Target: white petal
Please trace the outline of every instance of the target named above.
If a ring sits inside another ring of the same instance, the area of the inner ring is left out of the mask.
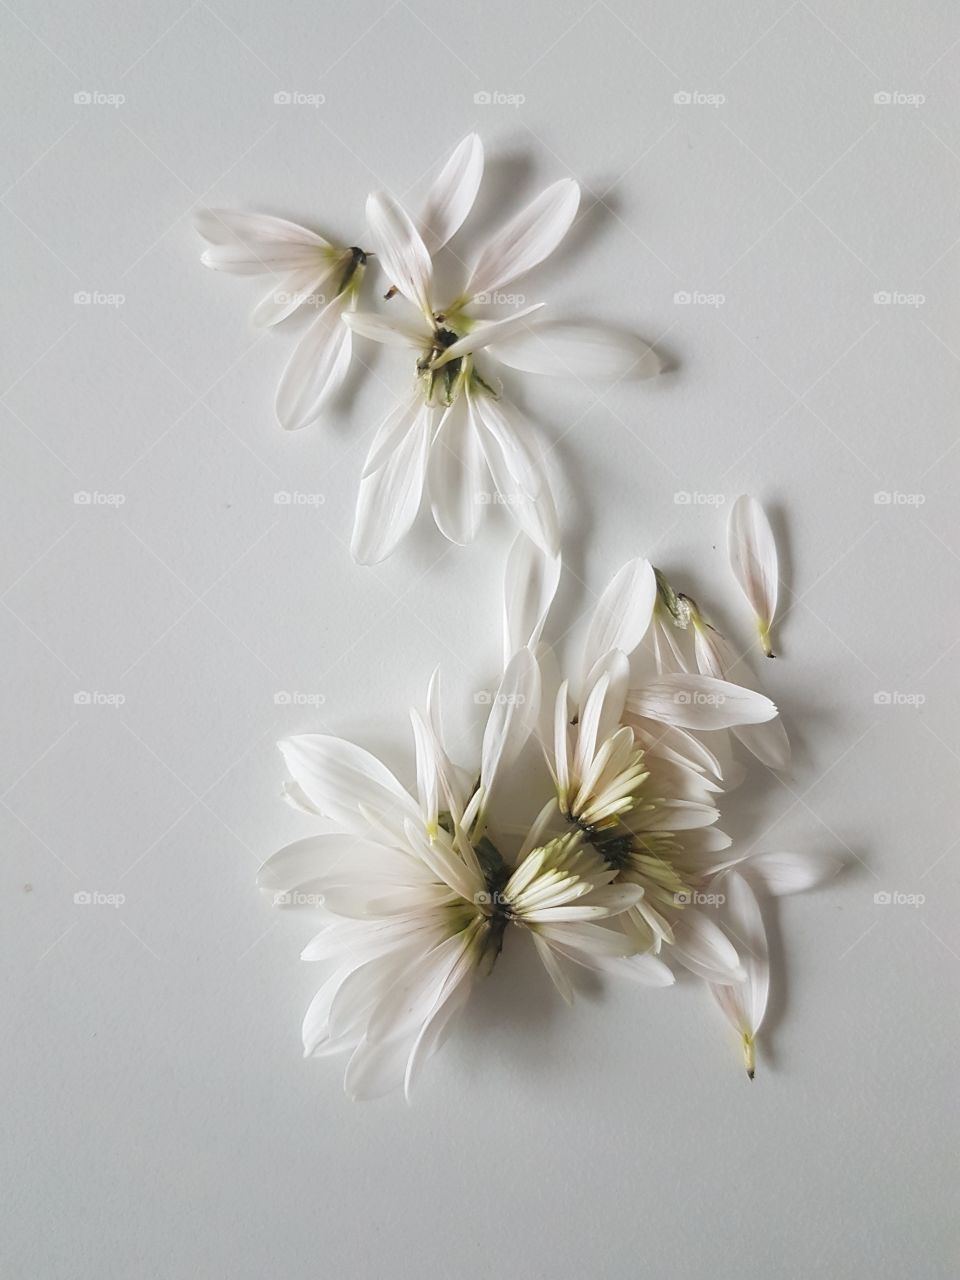
[[[319,299],[323,286],[332,275],[337,266],[336,259],[318,268],[315,263],[287,273],[261,301],[253,312],[253,321],[255,325],[268,327],[280,323],[306,302]]]
[[[444,350],[441,356],[434,360],[430,366],[433,370],[439,368],[453,360],[480,350],[494,342],[501,342],[509,339],[511,335],[523,332],[529,325],[528,317],[541,309],[545,304],[539,303],[531,305],[500,319],[479,321],[464,335]]]
[[[402,206],[388,192],[375,192],[368,197],[366,205],[367,220],[384,272],[394,286],[429,318],[432,314],[431,294],[432,278],[432,264],[430,255],[418,231]]]
[[[547,322],[523,327],[502,343],[499,337],[491,340],[490,355],[508,367],[526,372],[555,376],[568,376],[586,380],[614,380],[628,377],[642,379],[657,375],[662,370],[662,362],[654,350],[639,338],[597,325],[590,326]]]
[[[531,443],[535,441],[535,430],[515,406],[502,398],[497,399],[485,394],[476,395],[468,392],[476,416],[491,438],[489,449],[502,458],[501,472],[506,469],[514,488],[529,499],[535,499],[546,485],[542,462]]]
[[[345,740],[325,735],[300,735],[283,740],[278,744],[292,777],[300,785],[310,801],[320,812],[346,830],[367,836],[369,828],[360,811],[362,805],[395,828],[405,815],[415,820],[419,819],[419,808],[386,766],[365,750]]]
[[[686,907],[674,922],[674,943],[670,954],[687,969],[713,983],[726,985],[745,981],[745,968],[736,948],[719,926],[700,911]]]
[[[404,434],[397,439],[379,468],[365,475],[361,481],[351,548],[354,559],[360,564],[375,564],[389,556],[410,528],[420,507],[427,463],[434,411],[426,405],[420,404]]]
[[[239,241],[249,244],[278,245],[299,245],[322,249],[331,249],[329,242],[310,230],[287,220],[267,215],[232,210],[204,208],[194,213],[194,225],[199,234],[210,243],[216,245],[232,245]]]
[[[552,982],[564,1001],[570,1006],[574,1001],[574,990],[569,978],[560,963],[557,954],[546,938],[536,931],[529,931],[535,948]]]
[[[550,186],[500,230],[484,248],[471,274],[464,295],[470,298],[500,289],[540,263],[557,247],[572,223],[578,209],[580,193],[577,183],[571,179],[564,179]]]
[[[558,587],[561,570],[561,555],[546,556],[524,533],[520,533],[513,543],[507,561],[504,584],[504,665],[518,648],[527,647],[535,650],[540,640],[545,621]]]
[[[302,839],[280,849],[262,864],[256,877],[259,889],[276,894],[284,894],[328,874],[338,859],[379,849],[379,847],[344,834],[325,834]]]
[[[473,421],[473,413],[468,398],[461,394],[444,413],[430,449],[428,469],[428,490],[435,522],[443,535],[454,543],[465,545],[472,541],[476,534],[486,492],[487,469],[482,448]]]
[[[282,374],[276,397],[276,412],[281,425],[288,430],[301,429],[316,420],[325,405],[343,382],[349,367],[351,356],[351,330],[341,321],[346,309],[355,304],[355,294],[349,290],[329,302],[306,331]]]
[[[500,770],[510,765],[519,753],[536,724],[539,710],[540,686],[539,668],[532,653],[526,648],[517,651],[508,663],[493,699],[484,734],[481,755],[481,785],[488,800]]]
[[[639,558],[629,562],[619,570],[601,596],[594,609],[585,643],[581,669],[585,681],[596,662],[611,650],[616,649],[628,655],[636,648],[649,628],[657,593],[654,571],[647,560]]]
[[[789,852],[767,852],[748,856],[739,866],[739,870],[745,874],[752,883],[771,895],[781,896],[808,890],[833,878],[843,865],[842,859],[832,854],[797,853]]]
[[[765,696],[733,684],[706,676],[682,673],[661,675],[630,691],[625,702],[630,713],[688,729],[711,730],[726,728],[735,725],[759,723],[772,719],[777,713],[777,707]]]
[[[543,466],[542,458],[537,460],[503,416],[501,403],[486,397],[478,397],[473,401],[478,410],[478,421],[482,427],[479,438],[493,481],[498,501],[504,505],[520,527],[546,555],[553,556],[559,553],[559,531],[556,508]],[[529,487],[536,482],[537,488],[535,496],[531,495]]]
[[[754,1071],[754,1040],[764,1018],[769,995],[769,964],[766,934],[759,905],[747,881],[734,871],[723,878],[727,896],[725,907],[729,927],[739,947],[747,980],[734,990],[710,987],[718,1004],[743,1040],[745,1064],[752,1079]]]
[[[776,611],[779,579],[777,550],[772,530],[764,510],[754,498],[744,495],[737,499],[731,511],[728,528],[728,551],[732,571],[756,616],[764,652],[772,656],[770,645],[770,628]]]
[[[431,341],[432,334],[423,321],[417,317],[412,317],[407,321],[397,318],[393,312],[388,315],[381,315],[377,313],[353,312],[345,315],[344,320],[353,332],[381,344],[409,349],[421,350]]]
[[[482,144],[478,135],[474,133],[464,138],[454,151],[428,193],[421,215],[419,229],[428,252],[433,255],[450,240],[462,224],[473,206],[483,173],[484,158]]]

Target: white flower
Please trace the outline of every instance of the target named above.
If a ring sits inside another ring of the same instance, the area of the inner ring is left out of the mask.
[[[281,905],[307,905],[320,911],[326,926],[303,951],[303,959],[328,963],[330,971],[307,1011],[303,1026],[304,1049],[309,1057],[349,1050],[344,1089],[354,1098],[376,1097],[403,1084],[408,1096],[420,1071],[467,1000],[476,977],[494,965],[509,926],[529,933],[553,980],[569,999],[569,985],[560,964],[562,958],[603,971],[636,949],[627,936],[597,924],[625,911],[642,893],[635,886],[611,884],[616,874],[573,833],[541,846],[533,829],[513,872],[486,832],[498,778],[511,766],[535,723],[539,701],[539,672],[531,650],[522,648],[511,658],[492,703],[483,739],[478,785],[471,789],[465,772],[453,765],[443,744],[435,677],[431,684],[425,716],[412,712],[417,761],[417,799],[376,758],[349,742],[320,735],[299,736],[280,743],[292,779],[284,789],[290,804],[335,826],[335,832],[302,840],[279,851],[262,866],[258,883]],[[663,981],[656,967],[641,959],[633,976],[642,981]]]
[[[460,295],[445,306],[435,300],[430,246],[403,207],[389,193],[377,192],[368,198],[367,214],[372,240],[386,272],[415,312],[351,313],[344,318],[353,331],[379,343],[408,349],[414,359],[415,390],[411,399],[392,411],[376,435],[364,468],[353,543],[354,558],[367,564],[388,556],[413,524],[426,486],[436,525],[449,540],[463,544],[475,537],[483,507],[493,502],[504,504],[522,528],[548,555],[558,550],[556,511],[532,431],[517,409],[502,397],[497,382],[477,368],[476,357],[481,351],[502,364],[525,371],[592,377],[648,376],[660,370],[659,360],[645,343],[596,327],[533,323],[543,304],[534,304],[497,319],[483,318],[473,310],[543,261],[557,247],[571,225],[579,203],[579,186],[567,178],[546,189],[492,238],[480,254]]]
[[[743,593],[754,612],[763,652],[769,657],[773,657],[770,632],[777,605],[779,579],[777,550],[772,530],[762,506],[753,498],[743,494],[735,503],[731,511],[728,527],[728,551],[731,568]]]
[[[358,246],[335,246],[311,230],[281,218],[221,209],[202,209],[195,217],[196,230],[211,246],[200,256],[203,264],[213,269],[242,275],[269,274],[278,278],[253,313],[257,325],[275,326],[305,305],[321,308],[296,347],[282,375],[276,398],[276,414],[283,428],[300,429],[316,421],[344,381],[352,358],[352,333],[341,321],[355,309],[370,254]],[[456,232],[472,206],[483,169],[483,147],[475,134],[461,141],[427,194],[421,218],[421,232],[435,252]]]

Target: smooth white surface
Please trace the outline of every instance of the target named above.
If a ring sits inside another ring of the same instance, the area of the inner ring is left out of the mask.
[[[953,3],[840,2],[442,4],[429,0],[263,5],[240,0],[74,5],[55,0],[3,4],[3,508],[2,972],[6,1093],[4,1275],[26,1277],[586,1276],[688,1278],[949,1276],[955,1239],[958,715],[958,529],[960,12]],[[354,737],[413,777],[406,713],[439,661],[465,763],[477,749],[474,695],[500,663],[499,583],[510,530],[495,518],[471,549],[450,548],[425,520],[398,556],[374,570],[352,566],[346,549],[360,464],[404,355],[363,349],[375,370],[330,425],[286,436],[272,419],[273,393],[298,323],[258,336],[248,322],[262,284],[204,272],[188,213],[201,202],[273,212],[355,242],[367,190],[385,184],[414,200],[455,141],[475,127],[487,143],[490,180],[454,248],[460,252],[546,183],[571,173],[584,184],[583,215],[561,254],[517,288],[561,314],[635,327],[672,360],[673,373],[611,390],[511,376],[510,388],[553,443],[567,562],[553,634],[574,620],[628,556],[647,553],[741,639],[749,622],[724,561],[726,509],[738,492],[753,492],[772,512],[785,575],[777,661],[763,668],[796,744],[792,778],[758,780],[733,799],[724,825],[741,841],[843,851],[852,869],[825,891],[782,901],[771,931],[776,990],[754,1085],[744,1079],[736,1045],[702,988],[598,991],[564,1010],[528,954],[508,954],[429,1073],[416,1104],[350,1105],[336,1063],[301,1061],[298,1026],[316,978],[296,957],[312,931],[306,917],[275,912],[252,887],[257,862],[310,825],[279,804],[278,734],[320,728]],[[125,895],[121,907],[74,904],[81,891]],[[78,291],[125,295],[122,305],[74,305]],[[75,704],[77,691],[124,695],[123,706]],[[276,491],[323,495],[323,505],[276,505]],[[74,493],[123,494],[124,505],[74,504]],[[326,96],[323,105],[274,105],[280,92]],[[921,106],[875,103],[875,93],[925,95]],[[880,893],[925,895],[923,906],[874,903]],[[924,296],[922,305],[874,303],[879,291]],[[122,105],[73,102],[75,93],[126,95]],[[521,105],[474,103],[480,91],[525,97]],[[679,293],[725,295],[723,305],[674,302]]]

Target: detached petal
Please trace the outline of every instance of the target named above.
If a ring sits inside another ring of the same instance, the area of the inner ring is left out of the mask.
[[[683,673],[662,674],[629,692],[626,702],[627,712],[683,728],[698,730],[712,730],[768,721],[777,714],[777,707],[768,697],[733,684],[706,676]]]
[[[475,298],[479,295],[492,292],[515,280],[544,260],[560,243],[573,221],[579,204],[580,192],[578,184],[571,179],[564,179],[550,186],[501,229],[485,247],[472,271],[464,293],[465,298]]]
[[[738,662],[737,656],[724,636],[700,618],[694,621],[695,635],[695,656],[700,673],[727,680],[735,668],[744,667],[752,678],[748,687],[753,688],[759,681],[744,661]],[[741,743],[762,763],[772,769],[782,772],[788,768],[791,760],[791,747],[780,716],[763,724],[734,727],[732,731]]]
[[[281,377],[276,398],[276,414],[282,426],[289,431],[304,428],[316,420],[324,407],[340,387],[348,371],[352,352],[352,334],[342,317],[355,304],[356,296],[352,290],[347,290],[328,303],[312,323],[295,349]]]
[[[561,555],[547,556],[522,532],[515,539],[508,556],[504,584],[504,664],[519,648],[527,647],[535,651],[540,639],[544,624],[558,586],[561,570]]]
[[[796,853],[791,852],[771,852],[751,855],[738,864],[740,871],[746,875],[752,883],[773,896],[783,896],[811,889],[833,878],[843,866],[843,860],[834,854]]]
[[[597,661],[611,650],[616,649],[629,656],[642,640],[650,625],[657,594],[655,574],[649,562],[641,557],[629,562],[619,570],[602,594],[594,609],[584,648],[582,663],[582,680],[586,680]]]
[[[629,377],[643,380],[661,372],[663,364],[653,348],[638,338],[603,327],[548,322],[530,326],[514,334],[505,342],[498,337],[491,340],[490,355],[504,365],[521,371],[552,376],[570,376],[580,379],[614,380]]]
[[[354,333],[381,344],[409,349],[422,349],[431,342],[432,333],[419,318],[414,318],[407,322],[394,318],[393,314],[388,316],[375,313],[359,312],[350,312],[344,316],[345,321]]]
[[[778,595],[778,557],[773,533],[764,510],[754,498],[744,495],[738,498],[731,511],[728,528],[728,550],[731,567],[739,585],[755,614],[762,645],[767,656],[773,656],[770,643],[770,630],[776,610]]]
[[[754,1079],[755,1063],[755,1038],[765,1015],[769,990],[769,964],[766,934],[758,901],[746,880],[734,871],[724,878],[727,897],[726,912],[730,929],[739,946],[747,981],[734,987],[711,985],[711,991],[728,1020],[741,1037],[745,1064],[749,1078]]]
[[[480,777],[486,803],[501,769],[510,765],[520,752],[537,722],[540,696],[540,673],[536,660],[530,649],[522,648],[512,657],[505,670],[493,699],[483,738]]]
[[[348,741],[327,735],[310,734],[291,737],[278,744],[291,775],[319,812],[348,831],[368,835],[371,828],[360,810],[365,809],[383,821],[392,829],[396,829],[403,816],[419,820],[419,807],[386,766],[368,752]]]
[[[418,231],[402,206],[388,192],[374,192],[367,198],[366,213],[369,228],[386,275],[395,286],[429,318],[432,314],[431,294],[432,278],[432,262],[428,251]]]
[[[287,220],[267,215],[224,209],[201,209],[194,214],[194,225],[199,234],[212,245],[234,245],[238,240],[250,245],[298,245],[324,249],[333,248],[328,241],[308,229]]]
[[[428,193],[420,219],[419,230],[424,243],[431,256],[450,240],[462,224],[473,206],[483,173],[484,159],[482,142],[477,134],[473,133],[464,138],[454,151]]]

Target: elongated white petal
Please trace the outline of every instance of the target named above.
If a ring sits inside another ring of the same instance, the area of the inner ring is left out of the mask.
[[[294,270],[284,275],[271,291],[263,298],[253,312],[253,321],[255,325],[268,327],[280,323],[305,303],[323,305],[322,289],[335,270],[337,264],[335,259],[318,267],[314,264]]]
[[[770,631],[777,605],[779,578],[777,550],[772,530],[762,506],[754,498],[743,494],[735,503],[731,511],[728,528],[728,551],[732,571],[756,617],[762,646],[767,656],[772,656]]]
[[[378,468],[365,475],[361,480],[351,547],[352,556],[359,564],[375,564],[389,556],[408,531],[416,517],[421,503],[434,415],[434,410],[420,403],[413,416],[404,419],[407,425],[404,433],[393,437],[394,443]]]
[[[539,710],[540,686],[539,668],[530,649],[522,648],[515,653],[508,664],[493,699],[483,738],[480,777],[484,795],[488,799],[500,771],[511,764],[519,753],[536,724]]]
[[[503,624],[505,665],[516,650],[525,646],[535,651],[540,640],[545,622],[559,583],[561,568],[561,555],[546,556],[524,533],[520,533],[514,541],[508,556],[504,582],[504,611]]]
[[[674,940],[670,955],[687,969],[710,982],[721,985],[740,984],[746,979],[745,968],[738,950],[719,926],[702,912],[686,907],[674,924]]]
[[[477,419],[486,430],[497,452],[503,459],[501,470],[505,467],[515,490],[533,500],[539,495],[545,484],[543,465],[536,448],[534,428],[513,404],[501,398],[497,399],[485,394],[476,395],[470,392],[469,396]]]
[[[463,336],[446,348],[443,352],[430,366],[433,370],[439,368],[453,360],[482,349],[494,342],[503,342],[515,334],[523,332],[529,325],[529,318],[546,304],[539,303],[531,305],[500,319],[479,321]]]
[[[258,870],[257,880],[258,888],[282,897],[290,892],[329,874],[339,859],[361,857],[365,854],[382,852],[381,847],[350,835],[337,833],[312,836],[295,842],[279,850],[264,862]],[[282,901],[278,901],[276,905],[288,905]]]
[[[409,349],[422,349],[430,343],[433,334],[420,317],[410,317],[405,320],[396,316],[393,311],[388,315],[356,311],[345,315],[344,321],[354,333],[381,344]]]
[[[443,535],[454,543],[465,545],[472,541],[476,534],[484,500],[487,496],[487,467],[473,419],[473,410],[467,397],[461,394],[444,413],[430,449],[428,469],[428,488],[434,520]]]
[[[688,729],[709,730],[728,728],[732,725],[760,723],[772,719],[777,713],[777,708],[768,697],[740,686],[706,676],[683,673],[661,675],[630,691],[625,705],[630,713]]]
[[[327,249],[333,247],[323,237],[293,222],[268,215],[225,209],[203,208],[194,213],[194,225],[199,234],[212,245],[233,245],[239,241],[252,245],[300,245],[312,248]]]
[[[368,225],[385,273],[393,285],[428,318],[432,315],[431,291],[432,285],[432,264],[430,255],[417,229],[404,209],[388,192],[374,192],[367,198],[366,209]]]
[[[420,217],[419,228],[424,244],[432,256],[453,237],[473,207],[483,173],[484,159],[482,142],[477,134],[473,133],[464,138],[457,146],[429,191]]]
[[[504,341],[497,337],[489,343],[490,355],[508,367],[529,373],[591,380],[644,379],[657,375],[663,367],[660,358],[652,348],[637,337],[598,325],[578,325],[559,322],[540,322],[517,330]]]
[[[341,321],[345,311],[355,304],[355,295],[348,291],[339,295],[327,304],[310,326],[295,349],[281,377],[276,398],[276,413],[281,425],[288,430],[301,429],[314,422],[342,383],[348,370],[352,351],[350,329]]]
[[[519,526],[546,555],[553,556],[559,553],[559,529],[555,504],[535,441],[528,445],[523,436],[506,417],[505,411],[508,407],[511,415],[519,419],[518,411],[501,400],[496,402],[489,397],[479,396],[474,399],[480,426],[479,439],[493,480],[497,502],[503,504]]]
[[[766,1011],[769,989],[769,965],[767,939],[759,904],[747,881],[735,871],[724,876],[726,895],[726,916],[730,930],[737,942],[746,976],[745,982],[734,987],[712,985],[711,990],[719,1006],[741,1038],[747,1074],[753,1080],[755,1069],[755,1040]]]
[[[580,193],[578,184],[571,179],[564,179],[547,188],[499,231],[485,247],[471,273],[464,296],[471,299],[492,292],[515,280],[544,260],[560,243],[573,221],[579,204]]]
[[[805,891],[824,883],[834,877],[843,865],[842,859],[835,855],[825,853],[768,852],[750,855],[737,865],[740,871],[749,878],[750,882],[773,896],[782,896]]]
[[[300,735],[283,740],[278,744],[292,777],[301,787],[317,810],[346,830],[366,836],[370,826],[362,816],[361,807],[366,808],[395,827],[404,815],[414,819],[420,817],[417,805],[386,766],[368,752],[346,740],[325,735]]]
[[[695,625],[695,654],[700,673],[727,680],[735,669],[746,687],[758,689],[759,681],[744,660],[739,660],[725,637],[700,619]],[[763,724],[733,727],[732,731],[741,743],[763,764],[778,771],[784,771],[789,767],[791,756],[790,744],[780,716]]]
[[[594,609],[584,646],[581,668],[584,682],[597,661],[610,651],[616,649],[629,656],[641,641],[649,627],[656,598],[656,582],[653,568],[647,560],[639,558],[629,562],[620,569],[602,594]]]

